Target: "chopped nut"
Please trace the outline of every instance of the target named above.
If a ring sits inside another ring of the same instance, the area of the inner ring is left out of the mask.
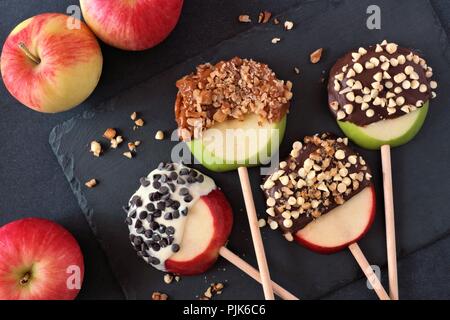
[[[344,150],[339,149],[339,150],[336,151],[334,155],[336,159],[341,160],[345,159],[345,154]]]
[[[355,63],[353,67],[354,71],[359,74],[360,73],[364,70],[364,67],[359,63]]]
[[[91,179],[85,183],[85,186],[89,188],[94,188],[97,184],[97,183],[96,179]]]
[[[109,140],[111,140],[116,137],[117,132],[116,130],[112,128],[109,128],[104,132],[103,137]]]
[[[435,81],[430,81],[430,85],[431,89],[436,89],[437,87],[437,82]]]
[[[267,179],[264,184],[263,187],[263,188],[267,190],[272,188],[275,184],[274,181],[270,180],[272,179]]]
[[[268,11],[263,11],[259,13],[258,19],[258,23],[265,23],[269,22],[272,15],[272,13]],[[278,24],[277,22],[276,24]]]
[[[92,141],[90,145],[90,150],[93,154],[95,157],[99,157],[102,152],[102,148],[100,143],[96,141]]]
[[[292,21],[285,21],[284,26],[286,30],[290,30],[292,29],[294,25]]]
[[[294,71],[296,74],[300,74],[300,69],[298,67],[294,67]]]
[[[126,157],[126,158],[131,159],[133,158],[133,154],[130,152],[126,152],[122,154]]]
[[[276,18],[274,18],[273,21],[274,24],[277,25],[280,23],[278,19]]]
[[[164,138],[164,132],[160,130],[158,130],[155,135],[155,139],[158,140],[163,140]]]
[[[281,41],[281,38],[276,37],[271,40],[272,44],[276,44]]]
[[[291,242],[291,241],[295,240],[294,239],[291,233],[287,232],[289,233],[284,233],[284,236],[286,240]]]
[[[250,15],[241,15],[238,17],[238,21],[242,23],[250,23],[251,21],[250,17],[248,16]]]
[[[278,223],[276,221],[272,220],[269,222],[270,229],[271,228],[273,230],[277,229],[278,227]]]
[[[275,206],[276,202],[274,198],[270,197],[266,200],[266,202],[267,206],[271,207]]]
[[[266,226],[266,220],[261,218],[261,219],[258,220],[258,224],[261,229],[263,227]]]
[[[137,114],[138,113],[134,112],[130,115],[131,120],[135,121],[137,118]]]
[[[142,142],[138,140],[134,142],[134,144],[136,147],[140,145],[141,143]]]
[[[168,273],[164,275],[164,282],[167,284],[173,283],[172,282],[174,278],[175,277],[171,274]]]
[[[135,125],[139,127],[142,127],[144,124],[144,120],[140,118],[140,119],[135,120]]]
[[[133,142],[129,142],[128,145],[127,144],[129,150],[133,152],[136,151],[136,147],[134,143]]]
[[[168,295],[164,293],[157,292],[153,292],[152,297],[151,295],[152,300],[168,300]]]
[[[314,52],[310,54],[310,59],[311,63],[315,64],[319,62],[321,58],[323,50],[323,48],[320,48],[314,51]]]

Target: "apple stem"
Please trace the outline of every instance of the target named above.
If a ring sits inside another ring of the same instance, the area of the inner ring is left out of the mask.
[[[30,279],[31,276],[30,273],[27,272],[22,278],[21,280],[20,278],[20,284],[22,285],[26,285]]]
[[[41,60],[30,52],[30,50],[26,47],[25,43],[21,42],[18,45],[19,47],[29,59],[33,61],[34,63],[39,64],[40,64]]]

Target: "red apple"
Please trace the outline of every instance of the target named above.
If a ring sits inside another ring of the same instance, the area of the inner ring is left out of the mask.
[[[341,250],[358,241],[369,229],[373,222],[375,215],[375,191],[373,185],[364,189],[342,205],[337,207],[326,214],[315,220],[296,233],[294,238],[301,244],[319,253],[333,253]]]
[[[190,275],[201,274],[210,268],[218,258],[220,249],[227,241],[232,228],[233,220],[232,210],[222,191],[216,189],[206,196],[202,196],[192,207],[189,211],[179,252],[173,255],[165,262],[165,266],[168,272],[184,275]]]
[[[76,297],[80,289],[84,274],[84,266],[82,253],[76,240],[68,231],[59,225],[48,220],[36,218],[26,218],[7,224],[0,228],[0,300],[70,300]]]
[[[30,18],[19,24],[11,33],[5,42],[0,60],[2,78],[8,91],[23,104],[34,110],[47,113],[54,113],[69,110],[82,102],[90,95],[97,85],[101,74],[103,61],[101,50],[97,40],[94,35],[84,23],[77,19],[75,24],[73,18],[62,14],[52,13],[47,13]]]
[[[164,40],[171,32],[175,27],[179,19],[184,0],[80,0],[83,16],[86,22],[100,39],[112,46],[122,49],[135,51],[148,49],[155,46]]]

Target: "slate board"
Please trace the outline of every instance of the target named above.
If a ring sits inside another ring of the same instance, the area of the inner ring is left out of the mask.
[[[146,175],[161,161],[170,161],[170,149],[177,142],[153,140],[156,130],[171,132],[175,129],[173,108],[176,91],[174,82],[183,75],[192,72],[197,64],[239,56],[259,60],[269,64],[280,78],[294,82],[294,100],[288,120],[286,136],[281,147],[281,154],[287,154],[292,142],[307,135],[322,131],[340,132],[327,109],[326,88],[323,78],[336,59],[352,48],[369,45],[387,38],[404,46],[419,49],[434,69],[436,79],[440,85],[437,98],[432,101],[430,113],[421,132],[412,143],[393,150],[393,172],[399,257],[404,256],[449,234],[450,224],[448,194],[450,183],[450,173],[448,169],[450,128],[450,114],[446,108],[450,105],[450,92],[444,88],[449,82],[450,50],[447,36],[428,1],[311,1],[286,13],[281,17],[295,22],[295,28],[289,32],[271,24],[257,26],[123,93],[93,110],[84,113],[54,128],[50,135],[49,141],[89,223],[105,251],[128,299],[149,299],[154,290],[166,291],[173,299],[195,299],[213,281],[225,282],[227,288],[218,299],[263,299],[261,287],[221,258],[205,275],[183,278],[179,284],[164,285],[162,273],[150,267],[138,258],[129,244],[127,227],[123,222],[125,215],[121,209],[138,186],[139,177]],[[279,233],[266,228],[262,230],[272,278],[301,298],[317,298],[361,277],[361,273],[351,255],[346,251],[331,255],[319,255],[286,240]],[[197,166],[200,170],[214,178],[230,200],[235,214],[235,222],[228,247],[256,267],[256,263],[238,179],[236,172],[217,174]],[[366,237],[359,242],[371,263],[383,266],[386,261],[380,158],[377,152],[360,150],[374,170],[378,204],[376,221]],[[88,152],[90,140],[99,139],[107,127],[119,128],[122,134],[130,140],[142,140],[137,157],[131,161],[120,155],[126,149],[108,151],[100,158],[95,158]],[[367,30],[366,25],[366,7],[375,3],[381,7],[382,30]],[[251,168],[250,173],[258,213],[264,216],[264,199],[259,189],[260,173],[259,168]],[[137,110],[147,122],[139,131],[133,131],[129,115]],[[321,46],[325,51],[322,60],[317,66],[309,64],[309,54]],[[93,177],[101,181],[95,189],[89,190],[84,187],[84,182]],[[281,37],[282,41],[276,45],[271,44],[272,37]],[[298,66],[302,74],[296,75],[293,71],[293,66]],[[382,274],[384,284],[388,275]]]

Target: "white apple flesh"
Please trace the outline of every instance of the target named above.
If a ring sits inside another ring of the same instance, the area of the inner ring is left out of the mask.
[[[59,225],[48,220],[36,218],[27,218],[12,222],[0,228],[0,300],[70,300],[75,298],[80,290],[84,274],[83,255],[75,238],[65,229]]]
[[[221,123],[217,123],[212,127],[204,131],[201,138],[195,139],[187,143],[188,146],[195,158],[204,166],[212,171],[221,172],[234,170],[242,166],[253,166],[267,163],[275,152],[277,152],[284,135],[286,124],[286,116],[278,122],[274,123],[265,122],[261,126],[257,115],[253,114],[248,114],[243,121],[234,119],[225,121]]]
[[[227,241],[232,228],[233,220],[232,210],[222,191],[217,189],[204,196],[200,197],[189,210],[183,233],[183,237],[180,246],[180,250],[169,258],[165,263],[166,271],[182,275],[190,275],[201,274],[210,268],[218,258],[220,249]]]
[[[90,95],[97,85],[102,71],[103,59],[100,47],[94,35],[84,23],[76,19],[62,14],[50,13],[35,16],[20,23],[11,33],[5,42],[0,60],[2,78],[8,91],[21,103],[34,110],[46,113],[54,113],[68,110],[80,104]]]
[[[84,19],[89,26],[100,39],[106,43],[119,49],[136,51],[141,50],[145,50],[155,46],[164,40],[171,32],[175,27],[179,19],[184,0],[80,0],[81,7]]]
[[[369,229],[375,217],[375,194],[374,187],[370,186],[362,190],[343,204],[316,219],[297,232],[294,237],[299,243],[314,251],[321,253],[333,253],[341,250],[358,241]]]

